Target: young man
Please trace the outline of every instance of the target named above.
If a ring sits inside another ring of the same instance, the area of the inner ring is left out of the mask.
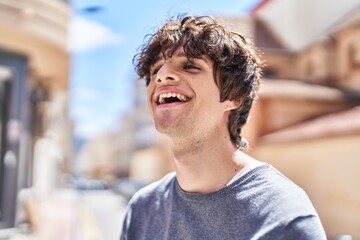
[[[182,19],[172,20],[166,23],[148,40],[134,60],[140,78],[146,78],[149,110],[157,130],[168,137],[173,152],[175,172],[166,176],[161,180],[140,190],[130,201],[124,223],[121,238],[134,240],[141,239],[217,239],[326,239],[325,234],[318,216],[305,192],[271,166],[253,159],[240,150],[246,145],[241,137],[241,130],[246,122],[259,85],[261,63],[252,44],[242,36],[220,25],[210,17],[198,17],[188,16]]]

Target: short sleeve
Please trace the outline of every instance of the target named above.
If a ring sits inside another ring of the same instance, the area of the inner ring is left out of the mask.
[[[319,240],[327,240],[326,235],[319,218],[316,216],[311,215],[313,216],[299,217],[297,218],[292,221],[285,227],[284,232],[284,236],[280,239],[289,239],[310,240],[316,239]]]

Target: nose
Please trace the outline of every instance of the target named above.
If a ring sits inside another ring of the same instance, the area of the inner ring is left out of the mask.
[[[161,66],[157,73],[156,79],[156,83],[160,84],[175,82],[179,80],[178,76],[172,68],[172,66],[167,62]]]

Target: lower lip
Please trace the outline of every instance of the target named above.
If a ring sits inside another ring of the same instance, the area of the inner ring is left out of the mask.
[[[157,105],[157,108],[166,108],[182,105],[188,103],[189,101],[187,102],[174,102],[170,103],[162,104]]]

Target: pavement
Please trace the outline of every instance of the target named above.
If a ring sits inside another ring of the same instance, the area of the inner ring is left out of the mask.
[[[47,196],[37,196],[27,197],[25,208],[31,231],[20,231],[9,238],[9,240],[103,240],[119,240],[120,235],[128,199],[110,190],[93,190],[79,191],[72,189],[61,189]]]

